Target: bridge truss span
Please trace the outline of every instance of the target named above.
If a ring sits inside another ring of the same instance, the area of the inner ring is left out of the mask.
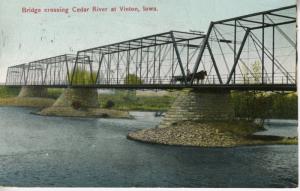
[[[78,57],[83,56],[88,56],[90,59],[88,63],[76,62],[74,69],[74,74],[78,71],[87,71],[92,73],[89,80],[82,78],[84,75],[73,75],[72,81],[72,85],[92,84],[107,85],[115,85],[142,84],[147,85],[152,84],[170,84],[174,76],[181,76],[186,77],[188,71],[192,69],[194,65],[200,45],[205,35],[203,34],[174,31],[169,31],[169,32],[152,35],[127,41],[103,46],[80,51],[77,54]]]
[[[204,70],[208,71],[208,76],[216,76],[215,83],[222,84],[296,84],[296,73],[297,69],[296,56],[296,5],[285,7],[277,9],[260,12],[233,18],[212,22],[211,23],[198,55],[193,71],[193,75],[199,71]],[[207,84],[212,81],[207,78]],[[190,83],[193,83],[194,75]],[[212,39],[218,39],[213,41]],[[221,44],[220,42],[226,42]]]
[[[76,55],[66,54],[9,67],[7,72],[6,85],[19,86],[76,87],[107,88],[163,89],[180,89],[186,87],[204,89],[218,89],[222,88],[246,90],[250,89],[267,90],[296,90],[297,79],[296,16],[296,5],[255,13],[218,21],[211,22],[206,34],[197,31],[193,32],[171,31],[142,37],[125,41],[78,51]]]

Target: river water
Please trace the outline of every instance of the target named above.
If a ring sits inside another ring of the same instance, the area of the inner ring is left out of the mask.
[[[137,118],[133,120],[109,119],[92,119],[57,117],[46,117],[29,114],[36,109],[16,107],[0,107],[0,186],[48,186],[103,187],[295,187],[298,183],[298,150],[296,145],[247,146],[232,148],[200,148],[154,145],[137,142],[126,139],[127,132],[134,130],[153,127],[159,123],[160,118],[155,118],[152,112],[131,112]],[[266,126],[269,130],[261,133],[282,134],[290,136],[297,136],[297,121],[270,120]]]

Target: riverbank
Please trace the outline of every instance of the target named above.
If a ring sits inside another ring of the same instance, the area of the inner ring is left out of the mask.
[[[98,96],[101,107],[104,108],[110,107],[117,110],[125,110],[146,111],[166,111],[169,109],[175,98],[175,94],[173,92],[169,92],[169,95],[159,95],[161,94],[156,95],[150,94],[136,95],[132,92],[128,93],[125,91],[120,91],[115,94],[99,94]],[[108,104],[111,103],[113,104]]]
[[[0,98],[0,106],[15,106],[32,107],[39,108],[50,107],[55,101],[55,99],[51,98],[46,98],[28,97],[8,97],[4,98]]]
[[[292,138],[275,136],[259,135],[253,135],[253,133],[264,130],[263,128],[253,124],[242,121],[238,122],[207,122],[203,123],[189,122],[181,122],[175,125],[169,127],[161,128],[154,128],[146,129],[130,132],[127,136],[128,139],[134,140],[147,143],[170,145],[183,146],[210,147],[232,147],[246,145],[254,145],[277,144],[297,144],[299,140],[295,137]]]
[[[54,104],[55,100],[55,99],[51,98],[47,98],[27,97],[11,97],[7,98],[0,98],[0,106],[6,106],[27,107],[40,108],[41,110],[37,112],[34,113],[34,114],[46,116],[52,116],[75,117],[90,117],[95,118],[93,117],[106,118],[114,118],[131,119],[133,118],[129,113],[128,111],[122,111],[111,109],[97,108],[93,108],[79,109],[77,110],[71,107],[50,107]]]
[[[71,107],[48,107],[44,109],[35,113],[35,114],[45,116],[52,116],[71,117],[88,117],[110,118],[129,119],[133,119],[133,118],[129,113],[128,111],[122,111],[110,109],[96,108],[91,108],[75,109]]]

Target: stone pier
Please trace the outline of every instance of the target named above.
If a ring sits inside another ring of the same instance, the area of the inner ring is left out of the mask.
[[[198,91],[189,89],[185,89],[179,93],[175,101],[162,120],[159,126],[162,128],[171,126],[183,121],[195,121],[199,122],[216,121],[225,121],[232,120],[234,116],[234,110],[231,102],[230,101],[230,92],[225,90],[200,90]]]
[[[43,87],[34,86],[36,87],[23,86],[20,91],[18,97],[47,97],[48,95],[47,88]]]
[[[64,90],[64,91],[56,101],[53,105],[52,107],[69,107],[88,108],[98,108],[99,106],[98,98],[98,94],[96,89],[82,88],[68,88]]]
[[[51,107],[46,108],[36,113],[40,115],[53,116],[58,116],[81,117],[91,117],[124,118],[131,118],[129,112],[125,111],[119,111],[110,109],[106,109],[100,108],[98,97],[97,89],[81,88],[68,88],[64,90],[64,91]]]

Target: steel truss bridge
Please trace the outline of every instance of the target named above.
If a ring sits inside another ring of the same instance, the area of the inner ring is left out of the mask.
[[[65,87],[110,88],[162,89],[179,89],[184,88],[213,89],[264,90],[296,90],[297,76],[296,21],[296,5],[290,6],[218,21],[211,22],[206,34],[199,32],[188,32],[172,31],[143,37],[116,43],[78,51],[76,55],[67,54],[43,59],[9,67],[7,73],[6,86],[39,86],[65,88]],[[207,71],[207,77],[198,83],[196,79],[199,71]],[[177,77],[182,77],[181,81],[173,80]]]

